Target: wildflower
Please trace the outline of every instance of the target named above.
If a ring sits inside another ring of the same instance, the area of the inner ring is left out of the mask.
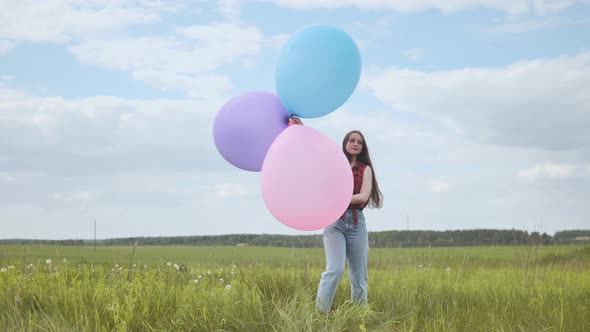
[[[47,259],[46,262],[46,264],[51,264],[52,263],[51,259]]]
[[[115,268],[119,268],[119,265],[117,264],[115,264]]]
[[[452,270],[450,269],[452,268],[448,267],[444,270],[448,273]]]
[[[198,275],[198,279],[202,279],[203,276],[202,275]]]
[[[195,283],[193,284],[197,285],[199,282],[200,281],[196,279],[192,281]]]
[[[173,264],[171,262],[167,262],[167,266],[171,266]]]
[[[207,274],[210,275],[213,273],[210,271],[208,271]]]
[[[233,269],[235,270],[237,268],[236,265],[233,265],[232,268]]]
[[[232,286],[230,285],[232,284],[228,284],[228,286],[227,284],[225,288],[227,289],[225,290],[230,290]]]
[[[221,278],[219,279],[220,283],[223,283],[225,281],[223,280],[225,279]]]
[[[419,268],[423,268],[423,265],[419,265]]]
[[[137,265],[135,264],[133,264],[133,266],[135,269]]]
[[[0,268],[0,272],[4,273],[8,271],[7,270],[6,268],[2,268],[1,270]]]
[[[177,271],[181,269],[180,268],[179,265],[175,264],[174,263],[174,267]]]
[[[8,266],[8,270],[16,268],[13,266]]]
[[[147,269],[149,267],[146,265],[144,265],[144,269]]]
[[[68,261],[65,257],[63,260],[63,263],[68,263]]]

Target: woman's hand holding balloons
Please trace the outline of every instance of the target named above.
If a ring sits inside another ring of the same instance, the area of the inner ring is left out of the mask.
[[[298,118],[293,116],[289,118],[288,126],[295,125],[303,125],[302,121]]]

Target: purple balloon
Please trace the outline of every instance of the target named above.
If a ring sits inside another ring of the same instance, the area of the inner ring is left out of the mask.
[[[229,100],[218,112],[214,121],[213,130],[214,142],[219,153],[231,164],[239,168],[249,171],[260,171],[268,149],[279,134],[288,127],[288,119],[291,115],[284,107],[277,96],[271,92],[255,91],[242,94]]]

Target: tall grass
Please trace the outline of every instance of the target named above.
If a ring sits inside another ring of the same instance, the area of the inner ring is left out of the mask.
[[[315,294],[324,263],[323,251],[319,249],[264,248],[246,247],[97,247],[21,246],[0,246],[0,285],[0,326],[6,331],[590,331],[590,247],[494,247],[450,248],[371,249],[369,267],[369,306],[361,307],[349,304],[350,288],[345,274],[336,295],[333,312],[327,315],[318,314],[314,306]]]

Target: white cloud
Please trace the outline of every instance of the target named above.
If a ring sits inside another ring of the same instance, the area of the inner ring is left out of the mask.
[[[215,196],[221,199],[239,197],[247,197],[252,195],[247,188],[242,185],[233,183],[223,183],[215,185]]]
[[[426,52],[427,51],[423,48],[414,48],[404,51],[404,56],[410,60],[415,62],[421,60],[424,56]]]
[[[201,76],[188,74],[186,75],[154,70],[140,70],[132,73],[133,78],[143,81],[152,87],[161,90],[179,89],[185,92],[190,98],[209,98],[213,96],[223,97],[229,95],[232,87],[232,84],[228,77],[217,75],[205,75]]]
[[[225,17],[229,20],[232,21],[238,21],[240,17],[240,9],[241,1],[239,0],[218,0],[218,11]]]
[[[92,236],[93,220],[97,220],[98,238],[129,236],[179,235],[228,233],[232,228],[243,232],[286,231],[266,211],[263,202],[254,201],[251,197],[235,196],[229,196],[225,199],[219,199],[214,195],[218,184],[231,183],[244,188],[258,188],[256,176],[249,177],[237,171],[208,171],[195,167],[181,172],[132,170],[124,173],[113,173],[85,176],[19,170],[11,173],[20,180],[14,183],[0,183],[0,207],[2,214],[0,225],[3,231],[0,237],[88,238]],[[256,220],[255,224],[245,224],[236,216],[248,215],[248,221]]]
[[[16,182],[17,180],[17,178],[13,175],[7,172],[0,172],[0,181],[7,182]],[[2,159],[0,159],[0,163],[2,163]]]
[[[569,164],[551,163],[545,163],[539,164],[531,168],[519,171],[518,176],[532,180],[540,178],[554,178],[558,179],[571,177],[576,169],[574,165]]]
[[[434,180],[429,183],[429,188],[432,192],[437,193],[444,193],[449,191],[450,189],[450,184],[447,182],[439,180]]]
[[[426,72],[389,68],[370,71],[362,79],[362,86],[369,89],[377,98],[397,111],[412,112],[439,120],[455,130],[482,141],[504,145],[533,147],[545,149],[583,148],[590,144],[590,132],[586,129],[590,120],[590,96],[584,87],[590,86],[590,53],[582,53],[578,55],[519,62],[506,67],[493,69],[468,68],[448,71]]]
[[[508,13],[512,15],[527,14],[532,14],[541,15],[546,13],[558,11],[566,9],[583,0],[514,0],[510,1],[500,0],[455,0],[451,1],[425,0],[405,1],[407,0],[325,0],[321,1],[313,0],[265,0],[281,6],[297,9],[328,8],[353,7],[369,10],[387,9],[402,12],[411,12],[424,11],[430,9],[436,9],[446,12],[450,12],[478,8],[486,8],[500,10]]]
[[[245,55],[254,55],[260,51],[260,46],[263,39],[262,35],[256,27],[224,23],[219,23],[210,25],[194,26],[176,29],[178,34],[185,37],[193,42],[196,47],[192,47],[198,57],[199,60],[207,64],[227,64],[232,63],[235,59]]]
[[[583,3],[583,1],[567,0],[536,0],[531,3],[536,14],[543,15],[564,10],[572,6],[577,2],[579,3]]]
[[[262,34],[255,28],[229,24],[215,24],[207,26],[193,26],[176,29],[177,35],[170,37],[153,37],[88,40],[70,48],[71,52],[82,62],[127,71],[135,78],[146,82],[150,85],[160,89],[181,88],[191,96],[199,97],[208,95],[212,93],[222,95],[231,89],[231,82],[227,78],[217,74],[209,74],[221,67],[246,61],[258,53],[263,42]]]
[[[265,45],[269,46],[269,47],[278,49],[282,48],[285,43],[286,43],[290,36],[289,34],[278,34],[280,35],[275,35],[265,39]]]
[[[15,45],[15,43],[11,41],[5,40],[0,39],[0,56],[4,54],[9,52]]]
[[[382,41],[385,39],[395,38],[395,34],[399,29],[393,24],[397,22],[397,17],[393,15],[383,15],[379,17],[374,20],[367,22],[356,21],[358,22],[352,22],[350,32],[352,37],[355,41],[360,49],[361,53],[365,53],[369,48],[374,47],[379,50],[382,45]]]
[[[580,19],[562,18],[552,17],[550,18],[539,18],[520,20],[512,20],[500,23],[490,26],[483,27],[481,30],[488,33],[497,34],[513,34],[524,33],[536,30],[561,27],[570,27],[590,24],[590,19]]]
[[[75,191],[71,192],[54,192],[52,196],[55,201],[59,204],[63,204],[72,205],[76,207],[81,209],[85,208],[90,204],[94,202],[96,194],[92,191]]]
[[[0,89],[0,152],[4,156],[3,169],[41,170],[52,173],[64,173],[87,174],[117,172],[130,169],[142,170],[157,169],[185,169],[197,166],[204,168],[220,166],[222,159],[216,152],[212,141],[211,126],[214,115],[225,100],[214,96],[199,100],[177,100],[171,99],[149,100],[128,100],[116,97],[95,97],[76,100],[68,100],[58,97],[34,97],[13,89]]]
[[[5,0],[0,2],[0,23],[0,38],[16,41],[43,42],[63,43],[83,35],[98,34],[132,24],[141,24],[153,22],[159,19],[157,2],[150,1],[138,2],[114,1],[107,2],[93,1],[72,1],[50,0],[40,2],[33,0],[14,1]]]

